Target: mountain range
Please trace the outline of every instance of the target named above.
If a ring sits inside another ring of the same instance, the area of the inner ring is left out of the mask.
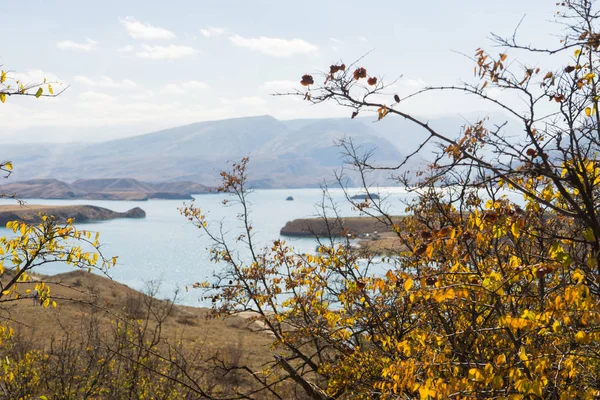
[[[259,188],[311,187],[335,180],[333,171],[342,167],[343,159],[340,147],[335,144],[343,138],[351,138],[360,151],[374,150],[373,159],[377,165],[395,166],[406,156],[413,152],[426,137],[422,129],[408,121],[395,117],[389,117],[377,122],[373,118],[339,119],[308,119],[281,121],[269,116],[258,116],[197,123],[125,138],[95,143],[79,143],[11,144],[3,146],[4,156],[13,162],[14,172],[11,181],[50,178],[71,182],[82,179],[131,178],[146,182],[166,182],[189,181],[213,187],[219,183],[219,172],[245,156],[249,156],[248,176],[252,186]],[[458,136],[460,128],[466,122],[461,116],[431,120],[430,124],[448,132],[450,136]],[[414,170],[423,166],[436,143],[430,143],[421,153],[404,167],[408,170]],[[372,176],[372,183],[385,184],[388,174],[380,173]],[[356,175],[347,174],[349,186],[357,185]]]

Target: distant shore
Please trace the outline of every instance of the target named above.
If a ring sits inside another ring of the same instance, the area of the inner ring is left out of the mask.
[[[0,186],[0,193],[22,199],[53,199],[68,200],[79,199],[88,200],[145,201],[151,199],[186,200],[193,200],[192,194],[210,193],[210,187],[193,182],[179,181],[157,183],[145,182],[130,178],[111,178],[109,179],[81,179],[71,183],[53,179],[37,179],[13,182]]]

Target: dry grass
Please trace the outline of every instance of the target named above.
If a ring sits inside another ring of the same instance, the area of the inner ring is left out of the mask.
[[[4,303],[2,315],[11,319],[10,325],[38,347],[48,349],[53,339],[59,339],[67,333],[77,334],[85,317],[93,313],[104,329],[111,330],[117,315],[125,315],[133,319],[144,319],[146,310],[144,294],[104,277],[82,271],[75,271],[48,277],[36,276],[50,282],[52,298],[58,302],[58,308],[43,308],[30,299]],[[163,337],[171,341],[182,340],[184,346],[201,346],[208,351],[216,353],[226,353],[242,342],[245,362],[251,365],[258,365],[270,359],[269,347],[273,338],[248,326],[252,322],[240,317],[231,317],[226,320],[207,318],[210,314],[209,309],[175,305],[173,310],[163,325]],[[19,284],[23,291],[28,285],[33,289],[33,284]]]

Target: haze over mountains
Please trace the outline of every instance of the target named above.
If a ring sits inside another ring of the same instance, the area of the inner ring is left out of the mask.
[[[248,175],[253,186],[259,188],[311,187],[334,180],[333,170],[342,167],[341,149],[335,143],[349,136],[361,150],[374,150],[374,159],[378,165],[397,165],[405,155],[412,153],[426,136],[420,128],[400,118],[388,118],[376,123],[373,118],[293,120],[281,121],[269,116],[258,116],[196,123],[151,133],[93,144],[43,144],[3,145],[4,155],[12,161],[15,168],[11,181],[48,178],[71,182],[81,179],[116,178],[131,178],[146,182],[190,181],[213,187],[219,183],[219,172],[245,156],[250,156]],[[432,125],[456,137],[465,120],[459,117],[429,121]],[[418,155],[407,165],[407,169],[414,170],[425,164],[425,159]],[[373,177],[373,183],[384,184],[386,177],[384,173]],[[436,144],[429,144],[422,153],[427,158]],[[350,185],[357,184],[350,173]]]

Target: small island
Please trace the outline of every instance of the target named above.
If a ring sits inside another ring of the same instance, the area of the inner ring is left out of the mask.
[[[44,205],[27,205],[0,205],[0,225],[4,226],[7,222],[15,220],[25,221],[29,223],[34,223],[42,221],[40,215],[52,215],[59,222],[63,223],[69,218],[73,218],[76,223],[111,220],[121,218],[146,218],[146,212],[140,208],[136,207],[125,212],[118,212],[100,207],[88,205],[68,205],[64,206]]]
[[[286,201],[292,201],[295,199],[291,196],[288,196],[286,199]]]
[[[351,197],[352,200],[378,200],[380,199],[379,195],[375,194],[358,194]]]

